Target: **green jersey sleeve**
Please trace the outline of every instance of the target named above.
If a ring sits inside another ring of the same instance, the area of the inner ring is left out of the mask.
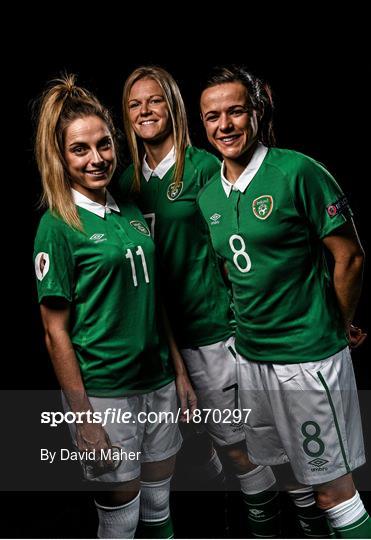
[[[53,296],[62,297],[71,303],[73,296],[73,286],[74,264],[73,256],[67,239],[63,232],[62,227],[58,226],[55,219],[48,219],[44,217],[40,223],[35,242],[34,251],[34,260],[37,283],[38,299],[41,304],[43,298]]]
[[[337,228],[350,220],[352,216],[352,212],[350,208],[346,197],[337,183],[330,173],[319,163],[307,157],[300,165],[296,179],[297,181],[294,198],[294,203],[298,208],[299,212],[303,212],[316,235],[321,239],[330,234]]]
[[[202,163],[202,167],[200,170],[200,187],[203,187],[215,174],[220,172],[221,167],[221,163],[217,157],[210,153],[204,152],[204,157]]]

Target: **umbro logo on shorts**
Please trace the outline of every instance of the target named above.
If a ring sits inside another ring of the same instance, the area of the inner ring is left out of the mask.
[[[308,462],[308,464],[313,465],[312,471],[324,471],[328,468],[323,466],[327,463],[328,463],[328,460],[325,460],[320,458],[316,458]]]
[[[315,466],[316,467],[320,467],[326,463],[328,463],[328,460],[325,460],[320,458],[316,458],[316,459],[309,461],[308,463]]]
[[[215,213],[211,216],[210,217],[211,225],[215,225],[220,223],[221,214]]]

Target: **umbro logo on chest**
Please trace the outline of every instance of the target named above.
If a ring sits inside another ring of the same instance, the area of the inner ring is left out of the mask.
[[[215,213],[209,218],[210,220],[210,225],[216,225],[220,223],[220,218],[222,217],[219,213]]]
[[[99,243],[105,241],[107,241],[107,239],[105,235],[105,233],[95,233],[88,239],[91,240],[95,243]]]

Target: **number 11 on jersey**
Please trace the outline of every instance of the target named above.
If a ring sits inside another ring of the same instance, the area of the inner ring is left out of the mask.
[[[138,286],[138,282],[135,264],[133,255],[132,250],[128,248],[125,255],[125,258],[130,260],[131,267],[132,273],[132,277],[134,286],[136,287]],[[147,266],[144,253],[142,247],[138,246],[137,250],[135,252],[136,255],[141,257],[142,264],[145,281],[147,283],[151,282],[150,281]]]

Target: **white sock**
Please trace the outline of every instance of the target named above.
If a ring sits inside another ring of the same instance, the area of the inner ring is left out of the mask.
[[[276,479],[272,470],[269,466],[264,466],[260,465],[251,471],[242,475],[236,475],[240,482],[241,487],[241,491],[247,495],[252,495],[260,493],[269,489],[276,483]]]
[[[357,490],[355,495],[350,499],[339,504],[332,508],[326,510],[326,515],[331,524],[335,528],[339,528],[354,523],[364,515],[366,511],[364,507],[363,503]]]
[[[153,522],[162,521],[170,516],[169,500],[171,475],[169,478],[156,482],[141,482],[140,513],[140,520],[147,522]]]
[[[121,506],[111,507],[102,506],[95,501],[99,519],[99,524],[97,536],[99,538],[121,538],[130,539],[134,537],[139,518],[140,492],[134,499],[127,503]]]
[[[308,486],[294,490],[287,491],[292,500],[296,507],[302,508],[310,506],[315,504],[315,500],[314,496],[313,487],[312,486]]]

